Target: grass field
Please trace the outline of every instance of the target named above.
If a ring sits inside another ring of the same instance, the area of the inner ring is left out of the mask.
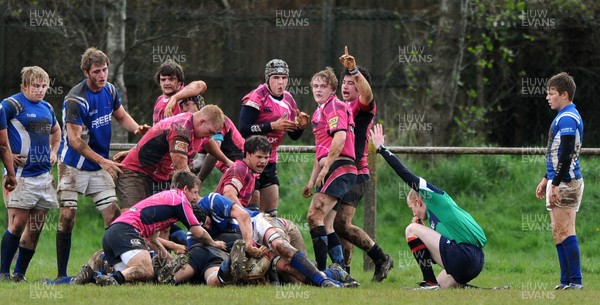
[[[464,156],[459,157],[410,157],[404,162],[416,173],[451,194],[460,205],[472,214],[486,232],[488,243],[485,248],[486,264],[483,272],[472,284],[487,287],[511,284],[512,290],[476,290],[410,291],[420,279],[420,273],[404,238],[404,229],[412,217],[404,198],[406,189],[390,168],[379,157],[378,178],[378,210],[377,241],[394,259],[395,267],[383,284],[370,283],[371,272],[362,271],[362,251],[356,249],[351,273],[363,285],[357,289],[327,290],[303,286],[263,287],[231,287],[215,289],[185,285],[177,287],[149,285],[114,287],[97,287],[93,285],[74,287],[59,287],[42,285],[40,279],[56,277],[55,246],[57,211],[51,212],[35,256],[27,273],[28,283],[0,282],[0,304],[46,304],[57,303],[80,304],[191,304],[195,303],[246,304],[412,304],[421,303],[472,304],[597,304],[600,296],[600,260],[597,255],[600,250],[600,227],[598,202],[600,195],[600,161],[587,156],[581,160],[586,186],[577,226],[581,249],[585,289],[581,291],[552,291],[558,281],[558,264],[552,240],[548,214],[544,207],[544,202],[534,197],[534,191],[545,169],[541,156]],[[281,187],[280,215],[295,221],[303,232],[311,258],[312,252],[305,216],[309,201],[301,197],[300,192],[309,175],[312,155],[287,154],[281,157],[280,173]],[[88,200],[81,203],[74,235],[69,274],[75,274],[93,251],[99,248],[103,229],[101,219]],[[219,175],[214,173],[203,187],[202,195],[213,190]],[[6,215],[4,211],[0,217],[2,229],[6,227]],[[362,224],[362,214],[359,210],[355,223]]]

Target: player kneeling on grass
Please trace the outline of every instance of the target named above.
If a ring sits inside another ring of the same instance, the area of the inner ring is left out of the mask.
[[[188,171],[177,171],[172,177],[172,189],[158,193],[136,204],[129,210],[117,218],[105,232],[102,243],[106,259],[116,270],[112,275],[101,275],[96,278],[96,283],[100,285],[114,285],[126,282],[144,282],[151,281],[155,275],[148,246],[160,257],[170,259],[171,257],[158,240],[158,233],[178,221],[188,228],[194,237],[200,240],[203,244],[212,246],[216,248],[225,249],[225,243],[221,241],[214,241],[202,227],[193,212],[192,206],[198,202],[199,198],[198,192],[200,187],[200,181],[194,174]],[[145,240],[149,241],[147,246]]]
[[[372,131],[373,143],[377,150],[394,170],[411,188],[407,198],[408,207],[413,211],[413,218],[412,223],[406,227],[406,237],[410,248],[423,274],[423,280],[419,285],[421,289],[460,288],[464,287],[482,271],[484,263],[484,255],[482,249],[488,241],[482,229],[469,213],[460,208],[447,193],[414,174],[394,155],[384,146],[384,137],[381,124],[377,124]],[[443,269],[436,279],[432,266],[435,261]],[[431,229],[423,225],[423,220],[429,219]]]

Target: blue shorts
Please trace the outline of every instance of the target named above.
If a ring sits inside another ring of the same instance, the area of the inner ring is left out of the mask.
[[[370,179],[370,176],[366,174],[358,174],[356,182],[350,191],[345,195],[343,197],[340,202],[344,204],[352,206],[356,208],[363,197],[365,193],[366,189],[367,183]]]
[[[357,176],[357,172],[354,161],[346,160],[335,160],[331,166],[329,171],[326,175],[324,185],[316,189],[318,192],[335,197],[339,200],[347,194],[352,188],[356,182]]]
[[[455,281],[464,285],[479,275],[483,268],[484,262],[484,254],[481,248],[467,243],[457,243],[448,239],[443,236],[441,236],[439,245],[442,262],[447,274],[452,275]]]

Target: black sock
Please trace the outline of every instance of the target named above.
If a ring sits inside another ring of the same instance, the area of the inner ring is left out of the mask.
[[[417,261],[420,268],[423,276],[423,280],[431,284],[437,284],[437,280],[433,271],[432,264],[433,264],[431,255],[429,251],[425,245],[420,239],[415,237],[410,237],[412,238],[408,238],[408,244],[414,256]]]
[[[125,282],[125,279],[121,271],[115,271],[117,272],[113,273],[113,276],[117,282],[121,285]]]
[[[71,247],[71,233],[65,233],[57,230],[56,239],[56,253],[57,257],[58,277],[67,276],[67,270],[70,253]]]
[[[383,251],[378,245],[376,242],[367,252],[367,255],[376,263],[385,260],[385,255]]]
[[[230,262],[230,258],[228,255],[226,258],[221,264],[217,274],[219,280],[221,284],[226,285],[230,285],[233,281],[233,276],[231,272]]]
[[[311,229],[310,234],[312,239],[315,256],[316,261],[318,270],[324,271],[326,268],[328,252],[328,240],[326,232],[324,226],[318,226]]]

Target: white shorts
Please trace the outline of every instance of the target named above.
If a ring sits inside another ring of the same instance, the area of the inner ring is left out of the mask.
[[[109,173],[103,169],[95,171],[87,171],[78,169],[67,165],[63,163],[59,163],[58,170],[59,175],[58,192],[58,197],[61,207],[77,208],[77,197],[75,193],[90,195],[96,195],[91,197],[98,209],[101,210],[109,206],[112,202],[116,202],[116,197],[115,184]]]
[[[584,187],[584,183],[583,179],[573,180],[569,182],[560,182],[559,187],[560,200],[556,207],[575,210],[577,212],[579,209],[581,203]],[[552,183],[552,180],[548,180],[546,191],[546,207],[549,212],[552,208],[549,202],[550,195]]]
[[[4,198],[6,207],[9,208],[16,208],[28,210],[35,209],[45,209],[58,208],[57,194],[53,184],[53,178],[52,173],[48,172],[34,177],[17,177],[17,186],[13,191],[5,194]]]
[[[289,241],[289,237],[287,236],[286,231],[282,224],[275,217],[267,216],[263,213],[259,213],[258,215],[253,218],[254,228],[253,233],[254,231],[253,237],[254,241],[258,244],[270,247],[267,241],[264,240],[265,234],[267,230],[271,228],[275,228],[282,238]]]

